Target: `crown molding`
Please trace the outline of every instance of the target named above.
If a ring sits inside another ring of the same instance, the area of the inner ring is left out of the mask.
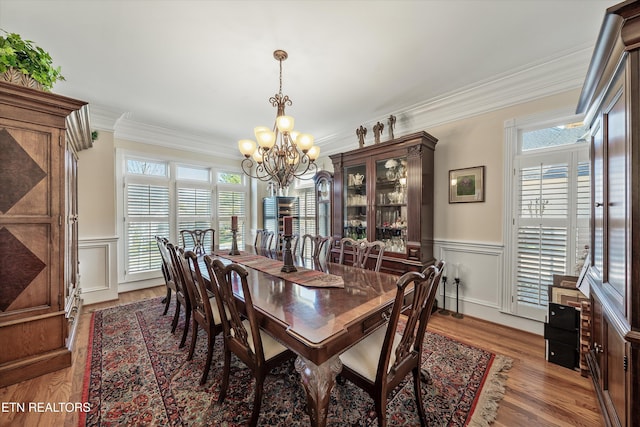
[[[114,133],[115,138],[159,146],[172,149],[184,150],[224,158],[236,160],[241,160],[241,154],[235,150],[229,150],[229,144],[213,141],[210,136],[200,135],[187,132],[144,123],[132,119],[126,114],[118,120]]]
[[[92,130],[98,130],[110,132],[114,132],[117,122],[126,112],[117,110],[100,104],[90,103],[90,121]]]
[[[411,133],[459,120],[578,88],[582,87],[593,48],[582,48],[550,59],[544,62],[530,65],[473,85],[415,105],[401,111],[390,112],[397,117],[395,135],[401,135]],[[343,152],[346,146],[359,147],[353,130],[347,130],[317,140],[317,144],[322,147],[323,156]],[[364,126],[371,128],[380,118],[369,120]]]
[[[555,57],[511,71],[484,81],[414,105],[402,110],[389,112],[398,118],[395,130],[395,135],[403,135],[459,120],[582,87],[592,52],[592,47],[586,47],[561,54]],[[211,136],[190,133],[183,130],[170,129],[133,120],[130,113],[113,109],[91,103],[92,128],[113,131],[116,138],[139,142],[170,148],[190,151],[239,161],[243,157],[235,150],[231,150],[227,141],[221,142],[213,140]],[[353,129],[346,129],[337,133],[317,139],[316,143],[322,150],[322,157],[345,151],[345,147],[358,148],[358,143]],[[368,121],[364,126],[370,128],[381,119],[376,118]]]

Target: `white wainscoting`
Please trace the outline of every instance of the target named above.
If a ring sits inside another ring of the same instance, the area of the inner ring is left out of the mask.
[[[455,313],[456,309],[456,287],[455,283],[456,269],[460,278],[458,304],[458,311],[467,315],[541,335],[543,334],[543,323],[515,316],[501,311],[501,304],[503,288],[504,248],[503,244],[476,242],[434,240],[434,253],[437,260],[444,259],[446,263],[446,271],[447,281],[445,287],[441,281],[438,298],[439,311],[446,303],[446,309]]]
[[[103,238],[97,238],[79,239],[79,252],[80,288],[83,305],[118,299],[117,262],[117,245],[118,237],[105,237]]]

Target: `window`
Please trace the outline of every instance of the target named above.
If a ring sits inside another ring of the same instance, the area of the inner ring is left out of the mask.
[[[314,187],[302,189],[299,193],[299,199],[300,203],[299,210],[299,223],[300,237],[304,236],[305,234],[316,235],[316,200]],[[305,254],[312,254],[311,242],[306,240]]]
[[[246,244],[244,238],[246,229],[245,224],[247,219],[246,214],[247,210],[246,205],[248,199],[247,192],[243,184],[243,176],[239,173],[234,173],[222,172],[217,175],[218,191],[217,195],[218,203],[217,211],[218,217],[219,249],[230,249],[232,245],[231,218],[234,215],[238,217],[238,223],[237,244],[240,249]]]
[[[118,208],[123,225],[119,230],[121,236],[120,282],[131,282],[160,277],[161,258],[154,237],[158,235],[165,237],[175,244],[182,246],[179,229],[216,229],[214,244],[220,248],[231,247],[230,215],[238,215],[241,228],[237,236],[239,245],[244,245],[244,224],[247,210],[248,190],[242,174],[231,171],[214,171],[210,166],[179,164],[168,160],[148,159],[136,156],[121,150],[118,154],[120,168],[117,175],[122,177]],[[211,241],[205,241],[205,247],[211,247]]]
[[[301,179],[296,180],[295,185],[296,192],[299,199],[299,235],[301,239],[305,234],[316,235],[316,205],[315,184],[312,179],[313,175],[306,175]],[[307,240],[304,250],[306,255],[312,253],[311,242]]]
[[[176,169],[177,218],[178,226],[178,230],[189,229],[205,229],[212,228],[213,221],[212,212],[212,189],[210,183],[210,169],[204,168],[179,165]],[[208,234],[204,242],[204,247],[209,249],[212,245],[211,239]],[[180,239],[178,244],[183,245]]]
[[[155,243],[154,236],[169,236],[169,211],[168,207],[169,193],[167,186],[157,185],[130,184],[127,188],[127,259],[127,272],[132,273],[159,268],[161,260]]]
[[[589,239],[590,191],[590,164],[588,159],[587,128],[581,123],[566,125],[572,122],[565,119],[558,125],[548,122],[534,123],[524,123],[520,126],[507,126],[507,146],[505,151],[509,154],[509,173],[514,179],[505,181],[510,195],[504,205],[510,209],[504,214],[512,218],[504,232],[507,237],[505,295],[504,310],[531,319],[543,320],[548,308],[548,286],[553,283],[553,275],[573,275]]]

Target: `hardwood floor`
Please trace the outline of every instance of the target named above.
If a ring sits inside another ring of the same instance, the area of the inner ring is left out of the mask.
[[[599,426],[603,424],[591,379],[581,377],[579,373],[547,362],[545,358],[545,345],[542,337],[469,317],[459,319],[436,313],[431,318],[428,329],[476,346],[513,358],[513,365],[508,374],[505,397],[500,403],[497,419],[493,425],[497,427],[532,426]],[[82,390],[91,314],[95,310],[148,298],[164,295],[164,286],[121,294],[119,300],[84,307],[74,351],[72,367],[0,389],[0,426],[78,426],[78,412],[60,412],[60,406],[49,408],[59,412],[41,412],[12,410],[11,404],[34,402],[51,403],[82,402]]]

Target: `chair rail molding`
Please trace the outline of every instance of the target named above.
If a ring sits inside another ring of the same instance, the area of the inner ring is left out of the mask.
[[[118,299],[117,261],[117,236],[111,236],[107,237],[79,238],[79,252],[80,290],[84,305],[106,301]]]
[[[456,309],[456,286],[454,281],[456,270],[460,279],[458,308],[460,312],[467,315],[540,335],[543,333],[543,324],[532,320],[519,317],[501,311],[502,294],[504,275],[504,247],[503,243],[444,240],[435,239],[434,244],[434,253],[437,259],[444,259],[446,263],[446,272],[447,282],[444,288],[440,282],[440,288],[438,292],[439,308],[441,308],[443,300],[446,297],[446,309],[454,313]]]

